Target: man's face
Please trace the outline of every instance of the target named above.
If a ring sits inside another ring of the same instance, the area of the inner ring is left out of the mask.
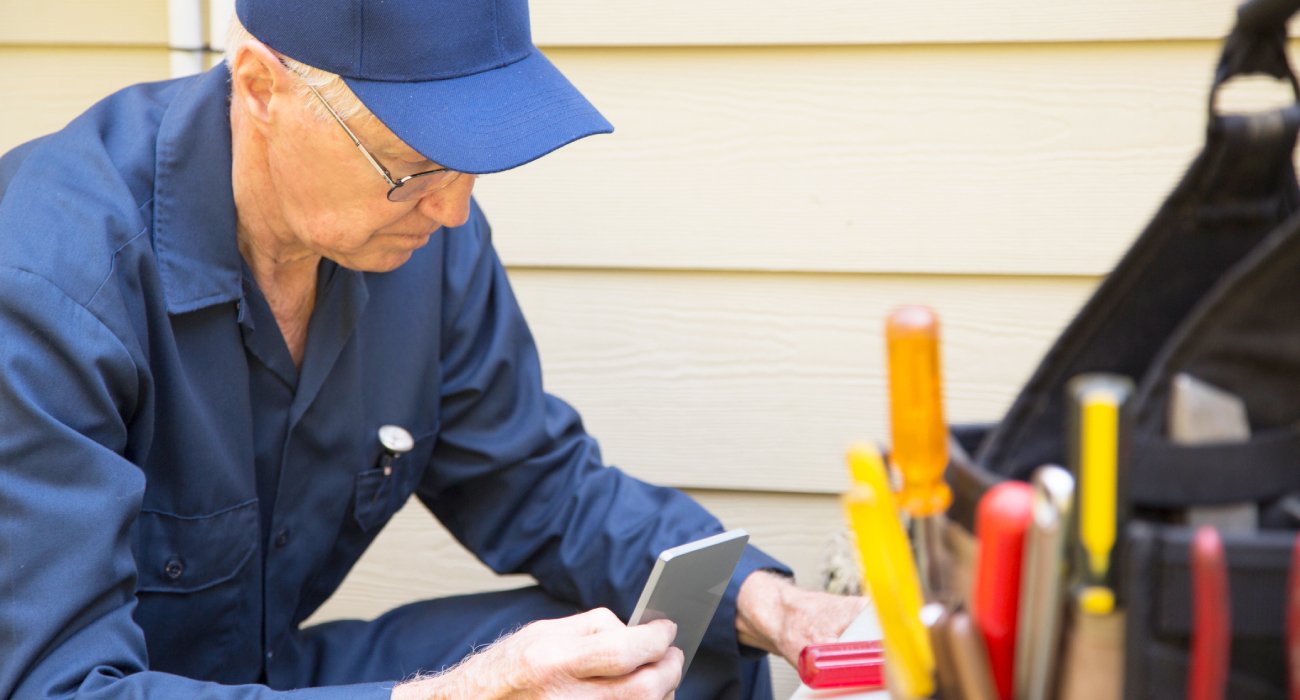
[[[366,271],[389,271],[406,262],[415,250],[425,245],[440,226],[453,227],[466,223],[475,176],[462,174],[443,188],[408,202],[391,202],[386,198],[389,186],[333,118],[321,119],[311,108],[310,102],[296,93],[272,107],[279,113],[267,135],[267,166],[271,187],[287,234],[295,240],[284,242],[298,245],[350,269]],[[394,179],[440,167],[406,145],[376,118],[362,117],[346,121],[355,135]]]

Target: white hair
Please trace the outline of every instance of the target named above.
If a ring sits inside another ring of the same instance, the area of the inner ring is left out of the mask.
[[[322,120],[331,120],[330,116],[323,105],[312,95],[308,85],[316,89],[342,119],[348,120],[358,117],[364,120],[374,117],[337,74],[322,70],[294,60],[275,51],[290,70],[300,78],[301,84],[297,85],[297,90],[308,103],[314,114]],[[225,42],[226,51],[224,59],[229,67],[235,49],[246,41],[259,41],[242,24],[237,15],[232,15]]]

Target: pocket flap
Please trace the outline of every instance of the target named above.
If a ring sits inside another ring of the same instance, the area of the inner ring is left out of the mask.
[[[259,533],[257,500],[252,500],[211,515],[196,517],[184,517],[158,512],[142,511],[137,522],[135,555],[138,569],[139,591],[182,593],[198,591],[233,578],[256,552]]]

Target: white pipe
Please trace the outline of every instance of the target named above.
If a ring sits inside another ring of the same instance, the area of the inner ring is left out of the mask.
[[[206,42],[202,0],[168,0],[169,48],[171,75],[177,77],[198,73],[204,70]]]
[[[208,0],[209,11],[208,20],[208,45],[211,50],[219,53],[225,51],[225,37],[231,18],[234,14],[234,0]]]

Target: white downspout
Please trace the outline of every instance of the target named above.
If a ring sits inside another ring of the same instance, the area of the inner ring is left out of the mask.
[[[219,54],[224,52],[226,35],[232,16],[233,18],[235,0],[208,0],[208,37],[207,44],[210,50]]]
[[[203,0],[168,0],[169,39],[168,43],[171,73],[171,77],[179,77],[205,71],[206,42],[203,5]]]

